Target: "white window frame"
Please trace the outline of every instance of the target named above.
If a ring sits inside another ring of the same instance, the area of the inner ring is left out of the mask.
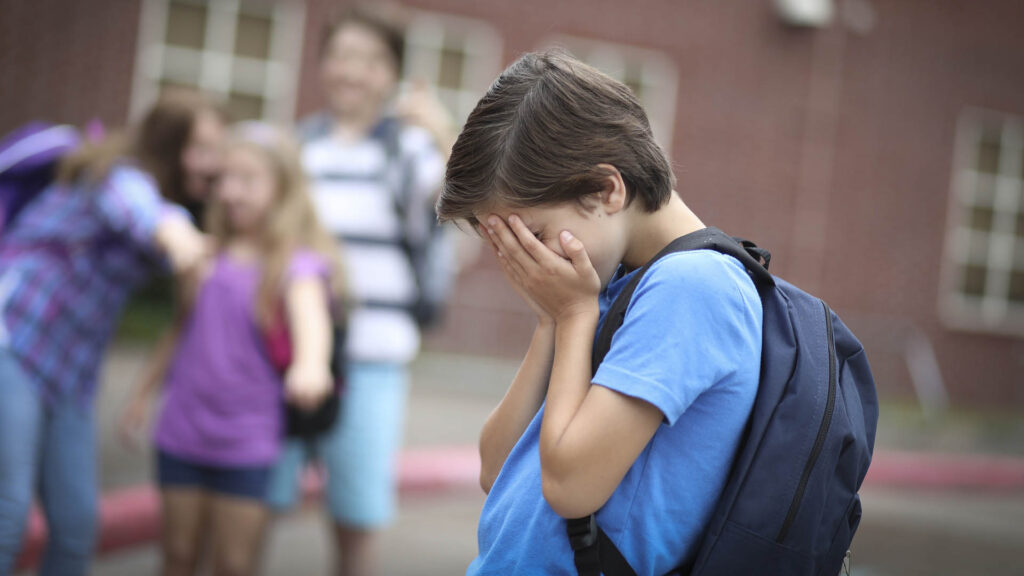
[[[255,96],[264,100],[263,119],[284,123],[294,120],[305,21],[305,6],[302,1],[268,2],[272,24],[269,55],[266,60],[250,58],[234,54],[236,22],[244,3],[239,0],[211,0],[204,2],[185,0],[172,0],[205,6],[208,12],[203,46],[201,50],[166,45],[166,29],[170,0],[143,0],[140,12],[139,35],[131,101],[131,115],[138,118],[159,96],[161,81],[179,82],[192,85],[193,81],[185,76],[185,70],[199,64],[198,90],[226,101],[231,93]]]
[[[544,43],[544,48],[559,47],[566,49],[573,55],[615,79],[623,81],[627,61],[639,64],[641,83],[644,87],[639,99],[647,115],[656,141],[670,158],[675,129],[676,103],[678,84],[678,72],[674,61],[665,53],[651,49],[570,35],[556,35]]]
[[[403,84],[416,79],[423,79],[447,107],[457,127],[461,127],[470,113],[496,76],[501,72],[502,44],[501,36],[497,29],[483,21],[475,19],[419,10],[413,10],[411,14],[410,23],[406,30],[403,79]],[[463,38],[465,56],[461,72],[462,86],[457,89],[438,86],[442,51],[448,39],[453,36]]]
[[[952,328],[1024,336],[1024,303],[1010,302],[1009,291],[1012,271],[1024,269],[1014,262],[1024,255],[1024,237],[1018,238],[1015,228],[1018,216],[1024,209],[1024,118],[977,108],[968,108],[959,117],[957,126],[940,295],[940,314],[946,325]],[[991,231],[987,233],[971,229],[967,212],[971,206],[988,205],[978,202],[978,178],[992,178],[994,193],[992,201],[993,217]],[[979,143],[987,127],[1000,126],[1000,153],[998,174],[979,173],[977,166]],[[985,293],[981,298],[965,295],[962,291],[964,268],[970,264],[983,265],[986,270]],[[984,262],[971,253],[971,244],[986,236],[988,241]]]

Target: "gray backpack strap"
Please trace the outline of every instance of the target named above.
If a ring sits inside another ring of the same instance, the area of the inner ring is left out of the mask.
[[[414,236],[409,229],[410,219],[408,208],[412,199],[412,187],[414,175],[414,167],[410,158],[403,154],[401,147],[401,138],[402,126],[399,120],[394,118],[384,118],[374,129],[370,136],[381,142],[385,152],[386,158],[384,171],[381,176],[385,181],[386,186],[392,195],[392,199],[395,210],[403,226],[403,232],[409,240]]]
[[[401,224],[402,236],[401,243],[413,269],[418,289],[418,296],[411,311],[421,328],[430,327],[439,321],[454,279],[454,251],[444,230],[439,224],[432,205],[415,196],[414,189],[417,167],[415,158],[403,152],[401,146],[402,123],[396,118],[385,118],[375,128],[371,135],[382,143],[388,158],[383,176],[386,187],[391,191],[395,213]]]
[[[305,144],[325,137],[330,135],[334,122],[332,117],[327,112],[319,112],[306,117],[297,124],[296,129],[296,133],[300,143]]]

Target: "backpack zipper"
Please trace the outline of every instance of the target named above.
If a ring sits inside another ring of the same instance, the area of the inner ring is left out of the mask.
[[[813,468],[823,448],[832,419],[837,391],[836,356],[833,327],[830,309],[826,303],[822,301],[825,312],[829,359],[829,386],[826,406],[816,439],[784,522],[775,541],[781,543],[787,535],[794,521]]]

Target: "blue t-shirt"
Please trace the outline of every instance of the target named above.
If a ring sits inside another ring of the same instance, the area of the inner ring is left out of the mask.
[[[624,394],[644,400],[662,410],[664,421],[605,505],[597,512],[597,521],[639,575],[661,576],[691,558],[724,484],[756,395],[760,369],[762,307],[754,285],[739,261],[710,250],[673,253],[654,264],[637,286],[624,320],[592,382]],[[539,438],[543,405],[507,458],[487,498],[478,527],[479,556],[470,565],[466,575],[576,575],[564,520],[551,509],[542,495]],[[600,295],[601,320],[632,274],[622,275],[621,270]]]

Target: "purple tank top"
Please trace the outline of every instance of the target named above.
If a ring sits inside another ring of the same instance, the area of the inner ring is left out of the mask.
[[[255,320],[254,305],[260,279],[260,267],[255,264],[237,262],[222,254],[216,261],[214,270],[201,288],[177,347],[165,381],[163,405],[156,429],[156,443],[159,448],[176,456],[207,464],[225,466],[260,466],[272,464],[279,453],[282,430],[282,380],[268,359],[266,345]],[[327,265],[317,254],[303,251],[293,257],[287,276],[288,281],[311,276],[327,277]]]

